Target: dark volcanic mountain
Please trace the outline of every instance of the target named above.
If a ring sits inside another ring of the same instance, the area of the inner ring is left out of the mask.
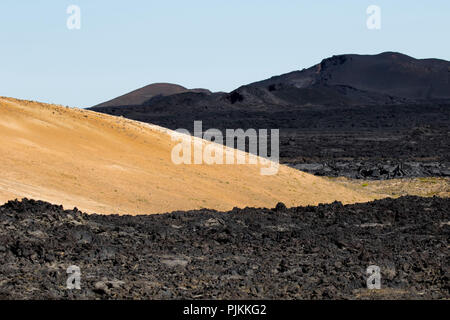
[[[293,105],[318,104],[332,105],[349,104],[385,103],[410,101],[450,100],[450,62],[437,59],[417,59],[398,53],[387,52],[377,55],[360,55],[352,54],[335,56],[325,59],[320,63],[310,68],[273,77],[269,79],[243,86],[228,94],[220,93],[211,96],[211,92],[205,89],[194,89],[190,90],[178,85],[163,83],[150,85],[94,107],[141,105],[178,104],[184,102],[190,106],[207,102],[212,103],[211,107],[219,108],[224,105],[238,103],[247,106],[263,108],[271,105],[286,106]],[[191,93],[180,97],[165,99],[160,99],[183,93]],[[197,95],[192,93],[201,93]]]
[[[106,107],[113,106],[132,105],[141,104],[150,99],[158,96],[160,97],[183,93],[186,92],[201,92],[207,94],[211,92],[206,89],[188,89],[182,86],[174,84],[166,83],[154,83],[121,96],[100,104],[94,107]]]
[[[377,55],[345,55],[333,56],[310,68],[285,74],[243,86],[229,93],[211,93],[192,90],[168,95],[153,95],[143,102],[126,103],[112,107],[94,107],[92,110],[159,125],[173,129],[182,128],[193,130],[193,120],[203,120],[203,129],[212,128],[224,129],[229,128],[280,128],[280,154],[282,162],[316,174],[334,176],[343,175],[360,178],[389,178],[403,176],[449,176],[450,106],[450,61],[434,59],[417,59],[398,53],[388,52]]]
[[[271,91],[276,96],[291,103],[298,103],[293,95],[278,95],[276,91],[291,92],[307,92],[306,90],[329,93],[334,92],[337,96],[346,97],[349,102],[368,102],[372,99],[379,98],[381,103],[385,99],[397,100],[401,98],[411,100],[450,99],[450,62],[436,59],[416,59],[402,54],[391,52],[386,52],[378,55],[346,55],[334,56],[324,60],[319,64],[305,70],[297,71],[252,84],[240,89],[255,88]]]

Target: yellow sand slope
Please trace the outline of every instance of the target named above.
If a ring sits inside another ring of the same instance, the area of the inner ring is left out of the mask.
[[[160,213],[178,210],[205,208],[228,210],[235,206],[273,207],[279,200],[289,206],[325,203],[337,200],[347,203],[370,201],[370,197],[325,180],[284,166],[280,167],[278,174],[271,176],[262,176],[258,165],[174,165],[171,160],[172,148],[178,143],[171,138],[172,131],[158,127],[90,111],[0,97],[0,202],[25,197],[47,201],[71,208],[75,206],[86,212],[132,214]]]

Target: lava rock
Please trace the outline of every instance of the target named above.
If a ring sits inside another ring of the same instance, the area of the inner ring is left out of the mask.
[[[33,200],[12,201],[0,207],[0,299],[269,299],[354,299],[358,298],[423,299],[449,299],[447,262],[450,233],[450,199],[413,197],[409,196],[344,206],[338,202],[325,205],[289,208],[280,203],[275,209],[235,208],[229,212],[202,210],[143,216],[118,216],[84,215],[82,225],[72,223],[74,218],[79,221],[80,212]],[[369,291],[366,286],[366,268],[371,265],[378,265],[381,271],[382,291]],[[79,266],[81,290],[71,290],[66,288],[68,266]]]

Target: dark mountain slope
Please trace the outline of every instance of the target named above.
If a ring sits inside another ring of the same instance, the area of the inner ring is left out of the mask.
[[[359,91],[376,93],[382,95],[413,100],[450,99],[450,62],[436,59],[417,59],[398,53],[386,52],[378,55],[357,55],[353,54],[334,56],[324,60],[319,64],[305,70],[293,72],[249,85],[249,87],[267,88],[274,90],[278,86],[299,88],[315,88],[323,86],[335,86],[350,87]]]
[[[152,108],[145,108],[150,112],[164,112],[181,111],[188,107],[191,112],[233,110],[258,111],[265,110],[274,111],[280,108],[319,105],[337,107],[354,105],[415,103],[427,101],[446,100],[450,101],[450,62],[436,59],[416,59],[399,53],[388,52],[376,55],[357,55],[353,54],[336,56],[326,59],[311,68],[293,72],[243,86],[230,93],[212,93],[204,89],[198,90],[189,90],[181,86],[166,84],[153,84],[92,108],[94,110],[111,113],[111,109],[101,108],[108,106],[128,106],[133,110],[138,105]]]

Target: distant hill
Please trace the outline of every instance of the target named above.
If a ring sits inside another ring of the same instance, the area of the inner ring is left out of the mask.
[[[188,92],[200,92],[208,94],[210,91],[206,89],[188,89],[182,86],[176,84],[166,83],[154,83],[128,93],[108,101],[95,106],[96,107],[123,106],[121,105],[139,105],[152,98],[158,96],[168,96],[181,93]]]
[[[230,105],[238,104],[238,109],[249,110],[262,110],[275,107],[310,105],[328,105],[333,106],[366,104],[383,104],[400,103],[436,100],[450,100],[450,61],[435,59],[416,59],[400,53],[387,52],[376,55],[366,55],[348,54],[334,56],[323,60],[318,64],[300,71],[295,71],[261,81],[242,86],[230,93],[219,93],[213,94],[207,89],[194,89],[190,90],[174,84],[153,84],[107,102],[94,106],[95,110],[102,111],[100,107],[134,106],[138,105],[147,106],[154,106],[155,110],[160,106],[164,106],[164,110],[172,109],[170,104],[175,103],[177,108],[207,106],[209,111],[230,108]],[[176,99],[172,96],[184,94]],[[202,93],[188,95],[185,93]],[[105,113],[111,113],[104,108]]]
[[[242,86],[230,93],[189,90],[173,85],[151,85],[145,89],[141,89],[140,99],[127,104],[116,102],[117,106],[102,107],[96,106],[92,110],[159,125],[173,129],[184,128],[191,130],[194,120],[202,120],[205,126],[212,128],[291,128],[296,129],[346,128],[348,129],[366,127],[375,128],[406,128],[428,124],[447,123],[440,104],[450,105],[450,62],[436,59],[417,59],[398,53],[387,52],[376,55],[360,55],[350,54],[330,57],[310,68],[285,74],[261,81]],[[144,90],[150,92],[142,103]]]
[[[319,103],[330,103],[329,98],[337,98],[339,102],[356,103],[381,103],[393,101],[411,100],[450,99],[450,62],[436,59],[416,59],[403,54],[392,52],[386,52],[376,55],[360,55],[352,54],[340,55],[325,59],[320,63],[310,68],[300,71],[296,71],[245,86],[236,90],[242,95],[264,97],[263,100],[276,102],[281,101],[291,104],[306,102]]]

